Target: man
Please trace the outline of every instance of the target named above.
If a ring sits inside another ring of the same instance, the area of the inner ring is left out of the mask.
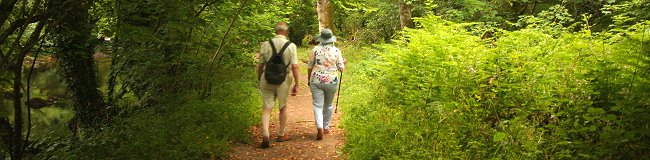
[[[282,142],[290,140],[289,136],[285,134],[285,130],[287,118],[287,108],[286,104],[288,97],[290,87],[292,83],[292,77],[295,82],[291,90],[291,95],[296,96],[298,91],[299,81],[299,69],[296,45],[288,41],[288,25],[281,21],[275,28],[276,36],[271,40],[277,53],[281,54],[285,64],[290,64],[290,68],[287,66],[287,72],[291,71],[291,74],[287,74],[285,80],[280,84],[274,84],[268,83],[264,75],[265,65],[271,58],[273,50],[269,41],[262,42],[257,68],[257,76],[259,83],[260,94],[263,100],[263,111],[262,115],[263,133],[263,140],[260,148],[266,148],[270,147],[269,142],[269,125],[270,115],[277,99],[279,107],[279,112],[280,126],[276,140],[278,142]],[[285,44],[289,42],[290,43],[284,52],[280,53]]]

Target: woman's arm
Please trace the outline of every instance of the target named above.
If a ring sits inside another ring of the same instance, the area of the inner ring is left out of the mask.
[[[317,51],[317,47],[315,47],[309,54],[309,58],[307,66],[307,78],[308,76],[307,82],[306,82],[308,86],[310,85],[311,75],[313,68],[313,67],[315,64],[315,55]]]
[[[339,71],[342,72],[345,70],[345,64],[347,63],[345,58],[343,58],[341,53],[339,49],[337,47],[335,51],[335,52],[337,59],[337,66]]]

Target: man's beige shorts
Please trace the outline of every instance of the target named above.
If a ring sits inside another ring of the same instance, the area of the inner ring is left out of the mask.
[[[262,98],[263,102],[263,107],[266,108],[273,108],[275,104],[275,100],[277,99],[279,106],[280,110],[281,109],[286,105],[287,100],[290,90],[290,86],[292,82],[292,80],[290,76],[288,76],[284,83],[280,85],[276,85],[265,83],[267,82],[263,79],[259,87],[260,94]]]

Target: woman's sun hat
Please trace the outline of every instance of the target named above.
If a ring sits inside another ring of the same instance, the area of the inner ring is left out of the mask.
[[[330,29],[324,29],[320,32],[322,33],[317,37],[317,41],[319,41],[321,43],[331,43],[336,42],[336,36],[334,36],[332,30]]]

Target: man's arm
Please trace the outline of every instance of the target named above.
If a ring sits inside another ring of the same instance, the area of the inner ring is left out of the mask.
[[[292,89],[291,95],[294,96],[296,96],[298,91],[299,83],[300,83],[299,78],[300,77],[298,60],[297,53],[297,48],[295,44],[291,44],[290,47],[291,56],[290,60],[291,68],[294,80],[294,85]]]
[[[292,69],[292,73],[294,78],[294,85],[292,89],[291,95],[294,96],[298,95],[297,94],[300,81],[299,80],[300,73],[299,72],[299,65],[297,64],[293,64],[291,65]]]
[[[295,85],[299,85],[299,75],[300,77],[299,69],[299,65],[297,64],[293,64],[291,65],[292,67],[292,72],[294,79]]]

